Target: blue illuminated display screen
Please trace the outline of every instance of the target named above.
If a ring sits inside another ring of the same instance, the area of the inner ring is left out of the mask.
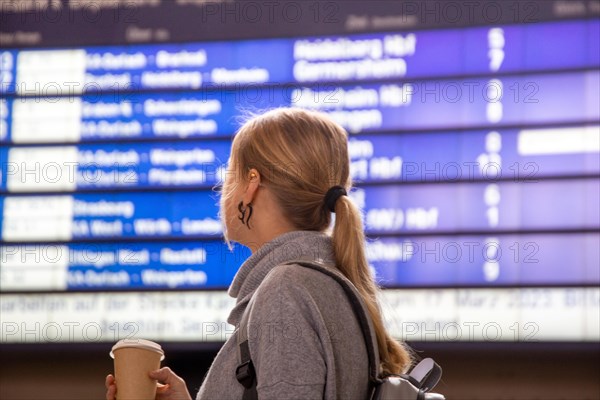
[[[350,194],[363,209],[365,229],[368,234],[415,232],[453,232],[521,230],[576,229],[594,229],[600,225],[600,182],[591,179],[556,181],[445,184],[372,186],[359,187]],[[210,190],[188,192],[171,192],[92,194],[83,194],[52,196],[5,196],[2,209],[4,215],[19,215],[19,219],[5,218],[1,233],[4,240],[13,242],[28,237],[36,237],[40,240],[53,241],[58,240],[99,239],[192,237],[221,236],[221,224],[216,216],[218,209],[218,193]],[[44,220],[55,221],[43,231],[25,232],[23,226],[39,227],[41,217],[35,211],[45,204]]]
[[[600,23],[597,19],[491,27],[225,42],[137,45],[56,49],[0,51],[0,233],[3,262],[3,291],[85,291],[225,289],[249,252],[237,246],[232,253],[223,242],[218,209],[218,188],[229,156],[231,139],[246,114],[283,106],[323,110],[348,130],[351,171],[355,184],[351,196],[363,210],[369,262],[380,284],[386,288],[598,285],[600,205]],[[47,284],[36,280],[32,258],[50,250],[58,258],[47,271],[54,276]]]
[[[242,83],[269,84],[356,81],[360,80],[413,78],[573,68],[594,68],[600,61],[599,50],[600,23],[596,20],[529,24],[489,28],[473,28],[449,30],[280,39],[180,44],[93,47],[73,50],[68,55],[81,63],[83,77],[81,81],[72,80],[65,87],[66,93],[128,88],[142,90],[236,86]],[[43,67],[20,65],[22,57],[33,63],[51,54],[32,54],[25,51],[6,51],[1,53],[2,68],[1,93],[30,94],[36,90],[35,85],[20,78],[20,74]],[[550,39],[553,46],[539,45]],[[62,70],[68,70],[69,66],[62,64]],[[265,58],[264,54],[277,55]]]
[[[600,277],[597,266],[600,261],[598,244],[599,234],[584,234],[562,235],[534,234],[532,235],[500,235],[491,237],[475,236],[468,236],[409,238],[384,238],[368,245],[369,259],[377,267],[379,282],[384,285],[395,286],[429,285],[434,286],[458,285],[481,285],[482,281],[503,285],[568,285],[597,281]]]
[[[250,87],[238,90],[211,92],[191,92],[160,94],[123,93],[60,98],[50,104],[39,98],[6,99],[4,107],[12,111],[3,120],[6,128],[3,140],[16,143],[27,143],[35,139],[36,132],[44,129],[48,141],[69,142],[106,140],[157,139],[177,140],[219,136],[231,136],[239,125],[238,119],[244,110],[260,111],[275,107],[297,106],[327,112],[353,135],[365,132],[420,129],[466,128],[472,126],[486,126],[493,130],[499,123],[528,125],[550,123],[595,123],[600,117],[600,71],[546,75],[509,76],[501,79],[481,78],[340,86],[325,84],[302,87]],[[58,125],[52,128],[56,113],[62,113],[70,122],[70,126]],[[21,121],[31,113],[40,114],[38,121]]]
[[[387,287],[480,285],[485,282],[503,285],[577,284],[600,279],[598,265],[600,258],[597,242],[600,238],[597,234],[575,234],[566,236],[543,234],[519,235],[502,235],[491,236],[474,236],[388,237],[367,242],[367,258],[377,271],[376,278],[379,283]],[[250,255],[248,250],[237,246],[233,252],[222,241],[127,243],[122,244],[84,243],[51,246],[44,250],[46,254],[65,262],[67,266],[65,286],[65,290],[130,289],[205,289],[222,288],[230,283],[237,270],[234,266]],[[26,246],[8,245],[5,249],[8,259],[32,254],[39,243]],[[565,252],[565,248],[573,249],[573,254]],[[565,268],[565,264],[571,264],[572,268]]]

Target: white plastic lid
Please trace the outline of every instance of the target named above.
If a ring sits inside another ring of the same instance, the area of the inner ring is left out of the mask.
[[[111,350],[110,355],[114,359],[114,351],[124,348],[138,348],[142,349],[156,352],[161,354],[161,361],[165,359],[164,352],[159,344],[149,340],[141,339],[135,339],[131,338],[121,340],[114,345]]]

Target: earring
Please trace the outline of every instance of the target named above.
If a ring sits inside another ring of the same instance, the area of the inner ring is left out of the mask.
[[[249,230],[250,228],[251,230],[249,221],[252,215],[253,210],[252,205],[251,203],[248,203],[246,207],[243,207],[243,201],[239,201],[241,202],[238,205],[238,211],[240,212],[240,216],[238,218],[242,223],[242,224],[246,225]],[[246,212],[248,212],[248,215],[246,219],[246,216]]]

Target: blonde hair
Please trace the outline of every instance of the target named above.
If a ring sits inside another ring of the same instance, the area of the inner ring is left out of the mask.
[[[333,185],[340,185],[349,190],[352,184],[351,180],[346,131],[324,114],[295,108],[282,108],[273,110],[251,119],[242,126],[233,140],[230,163],[238,179],[243,179],[251,168],[255,168],[261,175],[261,179],[270,189],[287,218],[298,230],[325,231],[331,223],[331,214],[324,204],[324,195]],[[379,289],[372,276],[365,254],[365,240],[360,211],[348,196],[341,196],[335,204],[335,221],[332,234],[332,238],[337,268],[356,286],[361,295],[371,317],[376,333],[382,370],[384,374],[404,373],[411,363],[411,357],[404,345],[392,338],[386,331],[377,297]],[[223,196],[230,194],[226,187]]]

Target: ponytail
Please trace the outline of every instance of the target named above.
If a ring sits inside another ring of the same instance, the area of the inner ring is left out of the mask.
[[[354,284],[360,294],[370,315],[376,334],[382,371],[385,375],[402,373],[406,371],[411,363],[411,357],[404,345],[397,341],[388,334],[385,328],[377,297],[380,290],[373,279],[365,254],[365,241],[360,212],[349,197],[341,196],[335,204],[335,211],[336,217],[332,235],[337,268]]]

